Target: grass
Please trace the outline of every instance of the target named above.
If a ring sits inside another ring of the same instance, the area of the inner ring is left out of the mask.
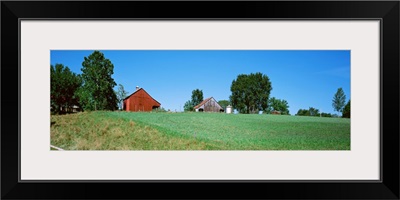
[[[159,113],[101,112],[86,112],[66,115],[52,116],[51,135],[51,144],[67,150],[197,150],[350,150],[350,119],[269,115],[240,115],[217,113]]]
[[[82,113],[63,115],[58,115],[51,116],[52,125],[51,126],[51,144],[66,150],[163,150],[174,149],[178,150],[189,149],[204,149],[205,144],[194,139],[188,140],[182,140],[178,138],[161,133],[157,130],[147,125],[142,124],[129,119],[119,118],[114,118],[106,112],[86,112]]]

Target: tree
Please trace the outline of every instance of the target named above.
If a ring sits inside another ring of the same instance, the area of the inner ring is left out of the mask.
[[[343,112],[343,109],[345,105],[345,101],[346,97],[342,88],[338,88],[338,89],[334,96],[332,101],[332,105],[335,111],[339,112]]]
[[[309,110],[305,109],[299,109],[296,115],[299,116],[310,116]]]
[[[188,100],[184,105],[184,111],[193,111],[194,107],[193,102],[190,100]]]
[[[313,107],[309,107],[309,109],[299,109],[296,115],[299,116],[314,116],[319,117],[323,115],[326,117],[331,116],[330,114],[326,113],[319,113],[319,109],[317,109]]]
[[[184,111],[193,111],[194,107],[199,104],[203,101],[203,94],[202,90],[196,89],[192,91],[191,100],[188,100],[184,105]]]
[[[268,101],[270,93],[272,89],[271,83],[268,76],[264,75],[258,72],[254,74],[252,73],[248,75],[246,74],[241,74],[237,76],[237,79],[233,80],[230,88],[232,93],[230,97],[230,101],[233,107],[241,113],[255,113],[261,110],[266,110],[268,106]]]
[[[78,105],[78,98],[76,92],[82,83],[80,76],[72,72],[68,67],[61,64],[56,64],[55,66],[51,65],[50,67],[51,75],[51,89],[50,93],[51,99],[51,105],[57,113],[61,112],[60,108],[62,107],[66,109],[66,112],[72,105]]]
[[[202,90],[196,89],[192,91],[191,101],[194,106],[198,105],[199,104],[203,101],[203,94]]]
[[[113,89],[117,85],[112,77],[114,66],[109,59],[105,58],[103,53],[99,51],[95,51],[87,57],[84,57],[84,60],[82,64],[82,72],[83,85],[79,91],[80,102],[84,109],[91,110],[113,110],[117,109],[117,104],[118,102],[117,97]]]
[[[289,107],[288,102],[285,100],[278,99],[274,97],[273,97],[268,100],[268,104],[267,113],[271,113],[271,111],[279,111],[282,113],[280,114],[288,115],[290,114],[288,109]]]
[[[313,108],[314,107],[309,107],[309,116],[318,116],[319,117],[320,116],[319,109]]]
[[[128,92],[126,91],[125,90],[122,84],[118,84],[118,90],[116,92],[117,99],[118,101],[119,109],[123,110],[121,109],[123,109],[123,99],[127,96]]]
[[[321,117],[332,117],[332,114],[328,113],[326,113],[322,112],[321,115]]]
[[[226,108],[229,104],[230,106],[230,101],[228,100],[222,100],[218,101],[218,104],[222,107],[223,107],[224,110],[226,110]]]
[[[350,108],[350,103],[351,105],[350,101],[350,99],[344,107],[343,112],[343,116],[341,117],[346,118],[350,118],[350,113],[351,115],[350,111],[351,109]]]

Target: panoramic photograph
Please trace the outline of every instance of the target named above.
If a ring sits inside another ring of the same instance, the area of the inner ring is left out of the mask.
[[[126,151],[161,150],[350,150],[350,120],[350,88],[351,50],[346,50],[50,50],[50,151],[75,150],[121,150]]]

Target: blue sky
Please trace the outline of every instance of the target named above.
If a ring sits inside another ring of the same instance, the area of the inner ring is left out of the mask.
[[[240,74],[247,74],[260,72],[268,76],[272,84],[271,98],[285,99],[289,104],[290,115],[296,114],[299,109],[318,108],[320,112],[335,113],[332,104],[333,97],[338,88],[342,87],[346,96],[346,103],[350,98],[350,50],[344,50],[101,50],[105,57],[111,60],[114,66],[113,78],[117,84],[122,84],[129,93],[134,92],[136,86],[143,88],[154,98],[161,103],[161,106],[172,111],[183,111],[183,104],[191,98],[192,90],[199,89],[203,91],[204,98],[213,97],[217,100],[228,100],[231,93],[230,88],[232,81]],[[83,59],[91,54],[93,50],[51,50],[51,65],[59,63],[69,67],[74,73],[81,74]]]

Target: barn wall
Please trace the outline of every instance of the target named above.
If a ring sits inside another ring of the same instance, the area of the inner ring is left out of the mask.
[[[152,97],[147,94],[144,90],[139,90],[141,91],[138,91],[134,94],[124,101],[126,106],[126,111],[131,111],[135,112],[142,111],[152,111],[153,107],[154,106],[159,107],[160,105],[159,103],[152,99]]]
[[[203,106],[204,106],[204,111],[207,112],[220,112],[221,109],[223,109],[212,97],[210,100],[206,102]]]

